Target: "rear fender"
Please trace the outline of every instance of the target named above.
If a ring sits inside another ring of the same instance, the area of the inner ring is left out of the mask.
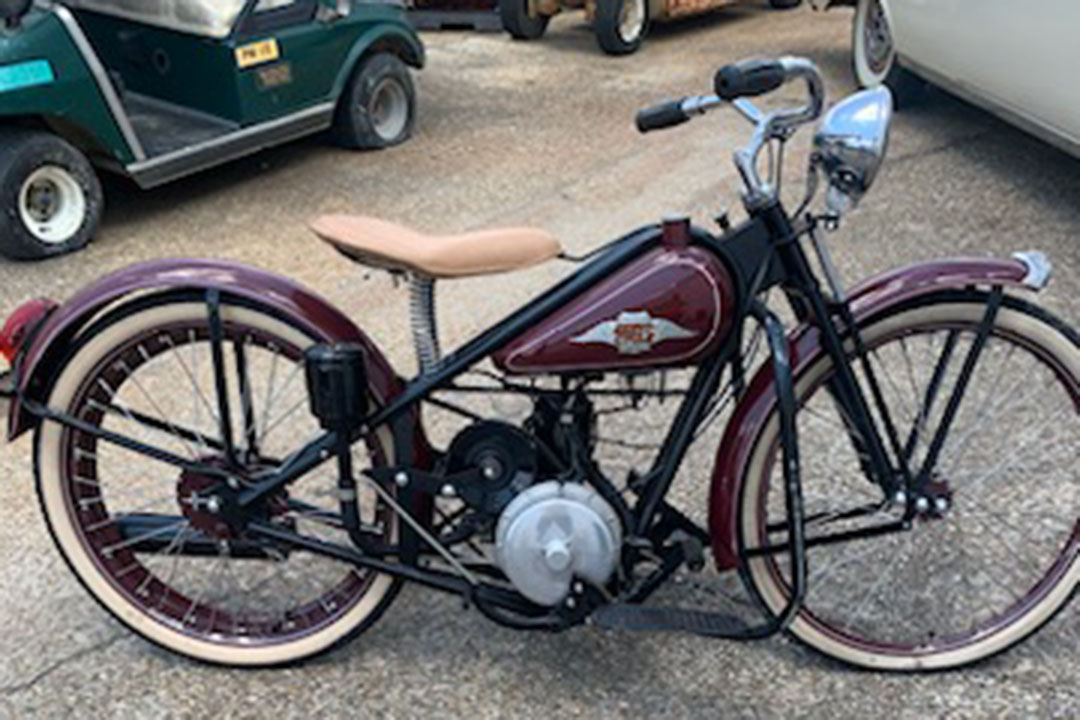
[[[848,293],[852,311],[858,323],[909,300],[946,289],[996,285],[1040,291],[1049,279],[1050,264],[1041,253],[1022,253],[1009,260],[995,259],[957,258],[912,265],[883,273],[858,284]],[[773,367],[767,363],[755,375],[727,427],[717,455],[710,492],[709,527],[714,557],[720,570],[732,569],[738,567],[738,509],[745,469],[753,449],[752,444],[773,411],[776,402]],[[817,328],[804,324],[794,329],[788,336],[792,368],[796,378],[824,353]]]
[[[18,365],[17,395],[9,411],[9,439],[13,440],[37,425],[37,420],[22,408],[23,397],[45,402],[69,347],[83,329],[104,312],[149,292],[213,289],[263,305],[323,342],[356,342],[365,348],[368,361],[368,377],[377,401],[385,403],[401,392],[402,384],[377,346],[348,318],[322,298],[287,278],[242,264],[212,260],[174,259],[135,265],[100,279],[53,312],[22,351]],[[401,416],[413,427],[394,428],[396,435],[405,432],[415,438],[410,455],[420,458],[429,456],[416,413],[406,413]]]

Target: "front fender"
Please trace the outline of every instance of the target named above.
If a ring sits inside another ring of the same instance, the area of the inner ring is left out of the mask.
[[[400,392],[402,384],[377,346],[348,318],[322,298],[287,278],[242,264],[215,260],[174,259],[135,265],[102,278],[82,291],[51,314],[21,354],[17,369],[18,393],[9,410],[9,439],[13,440],[35,426],[37,421],[22,408],[22,399],[29,398],[44,402],[67,350],[82,330],[104,311],[119,305],[137,294],[169,290],[212,289],[255,302],[290,320],[301,329],[324,342],[353,342],[361,344],[367,352],[369,380],[378,399],[385,402]]]
[[[946,289],[998,285],[1035,290],[1041,290],[1049,279],[1050,265],[1041,253],[1022,253],[1009,260],[968,258],[947,259],[912,265],[883,273],[858,284],[849,293],[849,301],[856,321],[860,323],[882,312],[914,298]],[[715,463],[709,502],[709,528],[713,552],[718,567],[721,571],[738,567],[738,509],[745,469],[753,449],[752,445],[776,405],[773,367],[767,363],[756,373],[725,431]],[[818,329],[805,324],[794,329],[788,337],[792,368],[796,378],[823,354]]]
[[[362,57],[372,52],[386,51],[398,55],[407,64],[416,69],[422,69],[426,59],[425,46],[403,18],[398,22],[382,22],[364,33],[354,44],[336,79],[331,96],[338,99],[344,92],[355,68]]]

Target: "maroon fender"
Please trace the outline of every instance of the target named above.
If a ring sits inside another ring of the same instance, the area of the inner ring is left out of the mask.
[[[848,293],[853,313],[859,323],[905,301],[940,290],[961,288],[972,285],[1000,285],[1041,290],[1048,278],[1049,267],[1044,258],[1026,257],[1012,260],[966,258],[948,259],[913,265],[886,272],[858,284]],[[767,364],[758,371],[728,425],[718,451],[710,492],[709,527],[714,557],[720,570],[732,569],[738,566],[738,505],[742,489],[743,473],[752,449],[751,443],[761,430],[775,405],[774,376],[771,364]],[[807,325],[800,325],[788,335],[792,367],[796,378],[823,354],[819,331]]]
[[[697,247],[657,248],[612,274],[496,353],[492,360],[508,373],[554,373],[590,370],[611,371],[690,365],[716,350],[726,337],[734,319],[734,284],[724,264],[712,253]]]
[[[376,345],[349,319],[319,296],[284,277],[238,263],[198,259],[173,259],[135,265],[102,278],[79,293],[50,315],[23,353],[19,369],[21,394],[43,401],[65,351],[83,328],[102,311],[121,302],[137,292],[194,289],[214,289],[259,303],[282,315],[313,336],[327,342],[357,342],[367,350],[369,379],[378,399],[383,403],[401,391],[401,383]],[[34,426],[36,420],[21,409],[19,401],[14,400],[9,411],[9,439],[13,440]]]

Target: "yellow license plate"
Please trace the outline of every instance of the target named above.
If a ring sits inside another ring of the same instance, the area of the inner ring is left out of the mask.
[[[258,65],[278,60],[280,56],[280,49],[276,38],[245,45],[237,48],[235,52],[237,64],[240,69],[244,69]]]

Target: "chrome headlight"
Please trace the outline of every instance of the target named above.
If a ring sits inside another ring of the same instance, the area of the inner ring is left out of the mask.
[[[885,86],[857,93],[836,104],[824,117],[814,138],[814,160],[822,169],[828,182],[826,204],[830,212],[840,215],[854,208],[873,183],[886,153],[893,109],[892,93]]]

